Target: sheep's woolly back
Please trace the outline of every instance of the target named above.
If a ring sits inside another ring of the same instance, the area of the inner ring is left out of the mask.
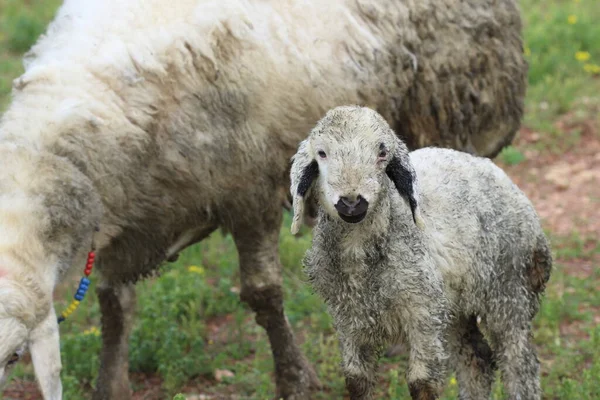
[[[492,156],[516,130],[521,116],[526,67],[521,53],[520,20],[514,1],[505,0],[485,6],[476,1],[441,0],[420,2],[388,0],[375,3],[365,1],[219,0],[187,1],[147,0],[67,0],[46,33],[27,55],[25,73],[14,82],[13,101],[0,123],[0,140],[17,143],[66,159],[90,180],[103,204],[104,216],[98,242],[101,247],[112,245],[99,259],[99,264],[139,265],[137,272],[121,269],[109,272],[114,280],[131,280],[151,272],[174,243],[220,225],[227,229],[254,220],[253,210],[284,203],[284,192],[267,189],[288,184],[289,160],[301,140],[326,110],[341,104],[366,104],[378,110],[408,140],[409,148],[436,143]],[[460,137],[448,135],[450,131],[462,132]]]

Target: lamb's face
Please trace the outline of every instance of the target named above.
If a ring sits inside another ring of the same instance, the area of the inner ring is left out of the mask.
[[[348,223],[359,223],[367,216],[370,207],[376,204],[387,179],[386,170],[395,138],[385,134],[376,124],[350,124],[342,127],[334,126],[311,138],[310,142],[319,170],[319,175],[315,189],[318,197],[319,203],[328,214],[335,218],[339,218]]]
[[[315,195],[321,208],[333,218],[338,218],[347,223],[360,223],[380,200],[391,179],[398,192],[407,202],[416,225],[423,226],[419,212],[415,173],[410,161],[406,145],[398,138],[382,116],[372,109],[354,106],[342,106],[330,110],[317,124],[307,139],[301,142],[293,160],[291,171],[291,192],[293,199],[294,216],[291,230],[294,234],[298,232],[305,210],[305,202]]]

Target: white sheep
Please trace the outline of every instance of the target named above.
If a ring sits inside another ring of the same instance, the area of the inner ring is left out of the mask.
[[[484,5],[477,1],[427,0],[421,2],[344,0],[252,0],[66,0],[48,30],[25,58],[26,72],[14,82],[13,99],[0,124],[0,376],[29,344],[44,398],[54,400],[61,398],[58,328],[52,302],[52,291],[69,267],[82,268],[94,234],[97,247],[97,289],[102,317],[102,353],[94,399],[130,399],[127,344],[135,305],[134,281],[153,273],[161,263],[220,227],[232,233],[240,256],[241,297],[256,312],[257,322],[267,330],[274,356],[278,397],[307,398],[310,385],[319,383],[299,349],[283,312],[281,273],[277,246],[282,213],[288,190],[290,159],[301,139],[327,109],[348,102],[372,105],[417,146],[436,143],[492,157],[514,136],[522,117],[527,65],[522,55],[521,20],[514,0],[506,0]]]
[[[481,400],[489,398],[497,364],[511,400],[539,399],[541,395],[539,380],[539,363],[530,337],[532,320],[538,310],[540,296],[550,275],[552,262],[548,244],[533,205],[502,170],[487,159],[448,149],[428,148],[410,152],[380,115],[368,108],[345,106],[330,110],[300,145],[294,159],[291,173],[294,216],[292,231],[297,231],[306,199],[314,196],[320,207],[312,245],[304,259],[307,274],[314,289],[326,302],[339,337],[347,388],[352,399],[365,399],[371,396],[380,350],[397,340],[404,340],[410,350],[407,379],[412,399],[437,399],[442,388],[448,366],[456,370],[461,399]]]

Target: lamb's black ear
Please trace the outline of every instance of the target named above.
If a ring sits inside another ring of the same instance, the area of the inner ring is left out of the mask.
[[[418,197],[418,186],[415,172],[410,162],[407,146],[398,139],[397,146],[386,168],[387,175],[391,179],[400,195],[407,201],[410,207],[414,222],[419,227],[423,227],[423,221],[420,212]]]
[[[312,158],[309,153],[309,144],[307,139],[300,143],[297,153],[292,157],[291,178],[291,193],[293,201],[293,220],[291,228],[292,233],[297,234],[303,222],[304,212],[305,205],[311,190],[313,184],[319,173],[318,162]]]

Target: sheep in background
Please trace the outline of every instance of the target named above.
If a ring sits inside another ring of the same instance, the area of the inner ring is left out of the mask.
[[[278,241],[282,212],[289,186],[289,161],[301,139],[327,109],[350,102],[371,105],[384,115],[415,147],[435,143],[491,157],[513,138],[522,117],[527,65],[522,56],[521,20],[514,0],[505,0],[484,4],[478,1],[432,0],[422,2],[343,0],[297,2],[290,0],[66,0],[47,32],[25,58],[26,72],[14,82],[13,99],[0,124],[0,369],[11,364],[28,345],[45,399],[60,399],[58,332],[52,302],[52,289],[71,265],[82,266],[96,228],[98,296],[102,317],[102,352],[94,399],[130,399],[128,372],[128,340],[135,303],[134,281],[153,273],[161,263],[220,227],[232,234],[240,257],[241,297],[256,313],[257,322],[266,329],[272,348],[278,397],[305,399],[318,382],[296,344],[283,310]]]
[[[532,203],[491,160],[448,149],[428,148],[410,152],[380,115],[368,108],[345,106],[330,110],[301,144],[293,160],[291,175],[294,213],[292,232],[298,231],[305,201],[314,197],[320,206],[312,245],[304,259],[307,274],[314,289],[326,302],[339,337],[347,388],[352,399],[369,399],[374,384],[378,356],[383,347],[401,338],[410,350],[407,378],[412,399],[436,399],[441,391],[448,366],[456,369],[461,399],[484,399],[490,396],[496,365],[500,368],[510,399],[540,399],[539,362],[530,339],[531,322],[538,310],[540,297],[550,274],[552,261],[548,244]]]

